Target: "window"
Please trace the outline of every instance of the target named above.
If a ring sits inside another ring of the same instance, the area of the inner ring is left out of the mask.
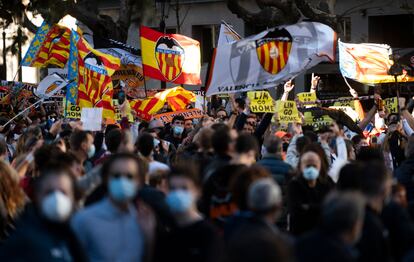
[[[212,56],[213,50],[216,45],[218,37],[219,27],[218,25],[197,25],[192,27],[192,38],[193,38],[200,42],[201,54],[201,62],[204,63],[210,63]]]
[[[369,16],[369,42],[374,43],[380,43],[387,44],[394,48],[406,48],[414,46],[414,15],[409,14],[405,15],[401,14],[401,15],[374,16]]]

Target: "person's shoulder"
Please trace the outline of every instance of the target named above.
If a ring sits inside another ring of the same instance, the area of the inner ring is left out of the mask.
[[[72,218],[72,222],[75,223],[77,222],[80,223],[84,222],[97,216],[101,213],[107,209],[108,199],[104,198],[104,199],[89,206],[84,208],[77,211]]]

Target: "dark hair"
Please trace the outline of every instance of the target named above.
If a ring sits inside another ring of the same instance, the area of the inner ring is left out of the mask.
[[[116,153],[118,154],[114,154],[110,155],[108,159],[103,164],[101,172],[104,183],[106,185],[108,180],[109,174],[110,171],[115,162],[116,162],[120,160],[130,160],[136,163],[137,167],[137,172],[143,171],[140,168],[141,162],[139,158],[135,155],[131,153]],[[140,176],[140,174],[137,175]]]
[[[50,162],[57,161],[57,157],[56,156],[62,154],[60,153],[64,153],[56,146],[54,145],[42,145],[41,147],[34,152],[34,161],[36,170],[40,171],[46,167],[47,167]]]
[[[252,150],[256,152],[257,154],[258,150],[258,143],[256,137],[253,136],[249,134],[242,134],[237,138],[235,148],[237,153],[246,153]]]
[[[304,136],[297,138],[296,143],[296,149],[298,154],[300,155],[306,146],[312,143],[311,139],[307,136]]]
[[[377,161],[372,161],[365,164],[360,175],[359,182],[360,180],[360,188],[362,193],[367,197],[375,197],[380,195],[384,193],[385,188],[384,188],[388,175],[386,167],[383,162]]]
[[[8,152],[7,149],[7,144],[4,138],[0,138],[0,155],[2,155]]]
[[[362,140],[362,136],[360,135],[354,135],[351,139],[351,140],[355,146],[356,145],[359,144]]]
[[[282,148],[282,140],[278,137],[271,135],[273,136],[269,136],[264,139],[264,145],[266,149],[266,151],[270,154],[275,154],[281,152]]]
[[[230,130],[225,124],[223,128],[222,126],[217,128],[212,136],[212,146],[216,154],[224,154],[227,152],[232,141],[232,139],[230,135]]]
[[[235,101],[237,103],[241,109],[244,109],[245,108],[245,104],[246,104],[244,99],[242,98],[236,98]]]
[[[270,173],[264,168],[255,164],[254,166],[248,168],[244,168],[238,171],[231,182],[231,189],[234,202],[235,202],[240,210],[248,210],[248,193],[250,185],[255,181],[261,178],[271,177]]]
[[[307,137],[309,138],[311,142],[316,142],[314,143],[318,142],[318,135],[314,132],[310,130],[306,130],[308,131],[304,131],[303,135],[305,136],[303,137]]]
[[[71,182],[71,184],[74,194],[75,201],[79,200],[81,196],[81,193],[77,185],[76,178],[74,174],[72,172],[67,165],[62,165],[62,163],[57,161],[52,161],[47,163],[42,169],[39,176],[34,178],[33,182],[33,186],[35,198],[35,202],[36,201],[38,200],[36,194],[40,191],[43,186],[43,183],[52,177],[56,177],[64,175],[68,176]]]
[[[81,148],[81,144],[87,140],[88,134],[92,134],[90,132],[81,130],[73,131],[70,137],[70,148],[75,151],[80,149]]]
[[[117,128],[110,130],[111,131],[105,133],[105,144],[108,150],[112,153],[116,153],[118,149],[122,142],[123,138],[122,130],[118,128]]]
[[[361,147],[357,155],[356,156],[356,160],[364,162],[378,160],[383,162],[384,161],[384,157],[383,153],[379,148],[367,147]]]
[[[155,188],[156,187],[162,183],[162,181],[168,178],[168,171],[161,170],[157,170],[157,171],[151,174],[149,178],[149,185]]]
[[[136,146],[138,150],[144,157],[148,157],[150,155],[154,148],[154,138],[148,133],[142,133],[138,138],[136,144]]]
[[[321,219],[321,226],[323,230],[331,234],[338,235],[352,231],[358,221],[363,221],[364,217],[365,202],[363,196],[355,192],[333,192],[327,196],[322,206]]]
[[[171,166],[171,170],[168,176],[168,178],[169,182],[172,178],[177,177],[182,177],[191,180],[194,184],[195,185],[200,188],[201,186],[201,182],[199,178],[198,169],[199,171],[197,164],[193,161],[188,161],[180,160]]]
[[[171,124],[175,124],[174,123],[176,120],[185,121],[185,119],[183,115],[178,115],[174,116],[171,122]]]
[[[354,161],[349,163],[342,167],[339,173],[339,177],[337,183],[337,189],[341,191],[352,190],[359,190],[360,186],[359,178],[361,174],[363,171],[363,164],[357,161]]]

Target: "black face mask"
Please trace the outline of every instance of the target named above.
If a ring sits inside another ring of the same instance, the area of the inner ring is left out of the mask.
[[[284,152],[286,152],[288,148],[289,144],[290,143],[286,143],[286,142],[282,144],[283,153]]]

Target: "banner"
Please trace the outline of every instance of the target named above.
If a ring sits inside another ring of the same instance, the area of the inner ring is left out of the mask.
[[[158,119],[164,122],[165,123],[170,123],[175,116],[180,115],[187,119],[201,118],[204,116],[204,112],[202,110],[198,109],[191,109],[187,110],[172,112],[160,114],[154,116],[153,119]]]
[[[301,122],[297,108],[296,103],[293,101],[283,101],[280,100],[276,101],[276,109],[278,116],[278,121],[282,123],[296,123]]]
[[[314,113],[311,112],[304,112],[304,117],[305,125],[308,125],[313,127],[314,131],[318,131],[323,127],[329,126],[333,123],[333,119],[327,115],[323,115],[318,117],[312,114]]]
[[[388,98],[384,99],[384,107],[387,109],[388,113],[393,114],[398,114],[398,101],[397,97],[392,97],[394,98]]]
[[[200,45],[198,41],[182,35],[176,34],[164,34],[144,26],[140,26],[142,58],[143,64],[144,75],[158,80],[180,84],[198,85],[201,84],[200,75],[201,66],[200,55]]]
[[[276,109],[274,101],[270,96],[268,92],[269,91],[252,91],[247,93],[247,95],[250,101],[250,110],[255,113],[265,112],[268,113],[275,113]]]
[[[332,106],[341,107],[352,107],[350,108],[355,109],[355,102],[353,97],[342,97],[338,99],[344,99],[344,101],[338,101],[334,102],[334,105]],[[350,100],[345,100],[345,99],[349,99]]]
[[[390,45],[365,43],[363,44],[354,44],[344,43],[339,40],[338,42],[339,54],[339,62],[340,70],[343,76],[365,84],[392,83],[396,82],[394,76],[388,74],[389,69],[394,63],[391,59],[392,51]],[[410,82],[414,81],[414,78],[407,75],[402,75],[397,78],[399,82]]]
[[[57,93],[65,87],[68,83],[63,77],[56,73],[54,73],[54,74],[46,76],[38,85],[38,87],[34,90],[34,94],[38,97],[42,99],[47,99],[51,97]]]
[[[263,89],[273,88],[279,84],[292,78],[320,63],[326,61],[334,61],[335,57],[336,34],[330,26],[315,22],[301,22],[301,23],[270,29],[261,33],[235,42],[230,44],[225,44],[217,47],[212,63],[212,71],[210,83],[208,87],[207,95],[210,96],[215,94],[240,92]]]

